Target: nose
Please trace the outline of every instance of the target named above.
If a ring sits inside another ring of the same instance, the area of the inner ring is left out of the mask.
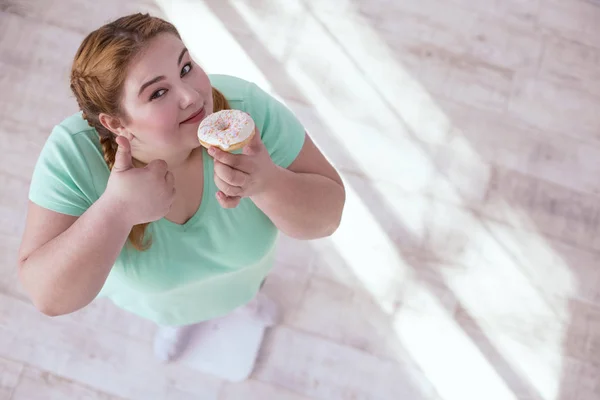
[[[200,95],[198,91],[188,84],[182,83],[180,90],[180,105],[181,109],[185,109],[192,105],[198,103],[200,99]]]

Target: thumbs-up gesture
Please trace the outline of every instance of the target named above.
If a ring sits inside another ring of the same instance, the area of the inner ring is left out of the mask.
[[[162,160],[154,160],[143,168],[134,168],[133,163],[130,144],[126,138],[118,136],[117,141],[118,146],[115,158],[115,162],[110,175],[105,195],[109,197],[115,206],[122,210],[124,217],[134,225],[155,221],[161,219],[168,213],[175,198],[174,177],[172,173],[167,170],[167,163]]]
[[[223,208],[234,208],[242,197],[249,197],[264,191],[277,167],[273,162],[261,138],[260,133],[255,127],[255,133],[250,143],[244,147],[242,154],[234,154],[223,151],[216,147],[211,147],[208,152],[214,159],[214,178],[216,185],[220,190],[217,194],[217,198]]]

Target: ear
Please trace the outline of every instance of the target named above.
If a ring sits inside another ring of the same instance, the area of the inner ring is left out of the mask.
[[[130,142],[133,138],[133,135],[123,125],[120,119],[109,115],[102,112],[99,116],[99,121],[104,127],[118,136],[122,136],[126,137]]]

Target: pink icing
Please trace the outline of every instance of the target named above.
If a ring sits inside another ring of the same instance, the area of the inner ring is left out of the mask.
[[[237,110],[224,110],[212,114],[205,118],[199,126],[198,135],[199,139],[211,145],[228,148],[247,139],[254,130],[254,123],[252,119],[247,113]]]

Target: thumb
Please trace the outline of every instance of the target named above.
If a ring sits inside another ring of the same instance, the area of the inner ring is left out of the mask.
[[[245,154],[255,153],[259,151],[264,145],[262,141],[260,131],[259,133],[258,128],[255,128],[254,134],[252,138],[248,144],[244,147],[243,152]]]
[[[132,159],[130,142],[124,137],[118,136],[116,140],[118,146],[115,157],[115,162],[113,167],[113,171],[120,172],[128,170],[133,168],[133,164]]]

